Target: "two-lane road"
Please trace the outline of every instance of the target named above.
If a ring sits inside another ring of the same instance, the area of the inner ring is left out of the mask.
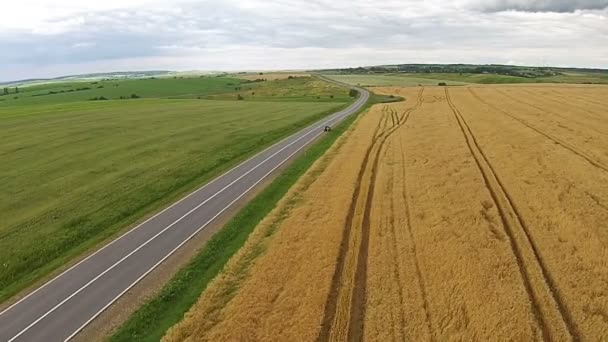
[[[70,339],[102,312],[199,232],[209,225],[224,212],[234,206],[237,201],[254,189],[260,187],[263,180],[275,174],[279,167],[290,160],[323,133],[324,126],[332,126],[362,108],[370,96],[366,90],[357,88],[361,96],[346,109],[333,114],[277,143],[237,166],[106,245],[0,313],[0,341],[64,341]]]

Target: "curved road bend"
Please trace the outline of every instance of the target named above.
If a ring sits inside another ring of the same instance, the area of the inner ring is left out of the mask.
[[[275,173],[280,166],[294,158],[295,154],[305,148],[323,132],[324,126],[332,126],[363,107],[370,95],[365,89],[356,88],[360,93],[359,98],[347,108],[331,115],[275,144],[230,170],[106,245],[0,313],[0,341],[65,341],[70,339],[114,302],[196,234],[210,224],[221,214],[230,208],[247,193],[261,186],[262,181]]]

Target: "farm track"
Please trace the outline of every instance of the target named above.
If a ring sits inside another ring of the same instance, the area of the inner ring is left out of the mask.
[[[576,341],[580,340],[580,336],[570,312],[561,298],[560,292],[540,253],[539,249],[531,235],[530,230],[513,201],[512,197],[504,186],[489,160],[479,145],[472,130],[450,97],[448,87],[445,91],[446,99],[455,117],[466,140],[469,149],[476,163],[497,208],[502,222],[508,237],[520,271],[527,292],[530,298],[534,314],[541,329],[544,340],[563,340],[568,337],[562,335],[560,330],[556,329],[549,322],[548,317],[559,315],[566,326],[570,339]],[[556,305],[558,313],[554,312]]]
[[[317,341],[361,340],[363,336],[363,324],[365,312],[365,299],[367,276],[367,258],[369,246],[370,217],[380,157],[385,143],[390,136],[406,123],[411,113],[421,106],[424,88],[421,88],[416,105],[405,111],[400,116],[391,107],[384,107],[383,112],[385,119],[389,117],[392,123],[391,127],[384,126],[384,130],[380,134],[376,133],[367,151],[356,182],[357,186],[353,195],[347,218],[336,266],[321,328]]]
[[[468,88],[471,93],[476,99],[492,109],[505,115],[521,123],[531,129],[542,135],[553,142],[577,155],[585,160],[595,167],[607,172],[608,172],[608,165],[605,164],[597,160],[585,152],[566,142],[565,141],[545,132],[537,127],[531,124],[527,121],[517,117],[495,106],[484,100],[476,93],[470,88]]]

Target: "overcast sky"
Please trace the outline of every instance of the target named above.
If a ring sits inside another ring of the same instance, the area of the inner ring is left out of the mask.
[[[427,0],[423,1],[405,0],[364,1],[360,0],[179,0],[175,1],[141,0],[13,0],[3,2],[0,12],[0,81],[83,73],[123,70],[212,70],[291,69],[359,66],[398,63],[490,63],[608,68],[608,0]]]

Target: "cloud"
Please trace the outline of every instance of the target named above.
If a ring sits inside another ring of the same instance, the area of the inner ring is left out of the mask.
[[[560,13],[573,12],[581,10],[601,10],[608,7],[608,0],[484,0],[482,1],[474,1],[472,6],[487,12],[513,11],[532,12],[555,12]]]
[[[153,0],[112,0],[103,5],[86,7],[87,1],[55,0],[53,9],[28,12],[21,4],[31,0],[22,0],[0,13],[0,79],[54,76],[92,71],[159,69],[203,69],[207,70],[236,69],[332,67],[434,61],[450,63],[505,63],[512,61],[533,65],[543,64],[601,67],[608,67],[605,57],[608,53],[608,10],[580,10],[572,12],[537,12],[501,10],[499,1],[458,0],[448,3],[438,0],[387,0],[372,3],[366,0],[223,0],[180,0],[170,3]]]

